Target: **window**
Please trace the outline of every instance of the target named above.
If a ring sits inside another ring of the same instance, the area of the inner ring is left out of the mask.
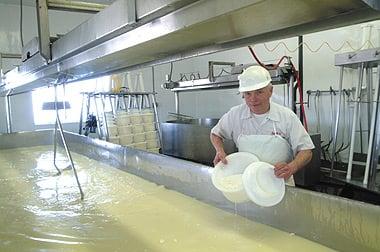
[[[107,90],[110,82],[110,76],[100,78],[76,82],[65,85],[64,89],[62,84],[57,87],[57,98],[58,102],[64,102],[60,104],[65,104],[64,109],[59,109],[59,115],[62,123],[75,123],[79,122],[82,103],[82,96],[81,92],[90,92]],[[32,96],[34,119],[34,124],[36,125],[55,124],[55,110],[49,110],[47,103],[55,101],[54,87],[44,88],[38,89],[32,92]],[[69,108],[66,107],[69,103]],[[45,103],[45,109],[43,108]]]

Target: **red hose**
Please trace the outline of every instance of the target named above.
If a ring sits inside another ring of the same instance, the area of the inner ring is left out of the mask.
[[[282,62],[283,60],[288,58],[287,56],[283,56],[278,62],[276,65],[272,66],[267,66],[264,64],[259,60],[251,47],[252,46],[248,46],[249,49],[256,62],[261,66],[267,69],[268,70],[273,70],[277,69]]]
[[[289,57],[285,56],[281,57],[281,58],[276,65],[272,66],[271,67],[267,66],[260,61],[253,50],[251,46],[247,46],[250,51],[256,62],[261,66],[268,70],[273,70],[278,68],[281,63],[285,58],[288,59],[292,67],[293,72],[295,75],[296,80],[299,93],[300,101],[300,105],[303,116],[304,129],[305,128],[307,132],[308,130],[308,128],[306,116],[304,106],[303,99],[303,95],[301,89],[301,82],[299,77],[299,73],[295,68]]]

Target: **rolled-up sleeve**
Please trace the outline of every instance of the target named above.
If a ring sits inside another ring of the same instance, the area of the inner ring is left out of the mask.
[[[307,150],[314,149],[315,147],[309,135],[297,117],[294,115],[291,122],[290,131],[290,143],[293,150],[294,155],[296,155],[299,151],[303,150]]]
[[[229,113],[224,114],[216,125],[212,128],[211,133],[216,135],[224,139],[228,139],[231,140],[232,138],[232,128],[233,130],[232,123],[231,112],[227,112]]]

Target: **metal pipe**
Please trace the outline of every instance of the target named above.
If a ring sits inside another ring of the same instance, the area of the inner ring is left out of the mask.
[[[373,95],[372,90],[373,86],[372,79],[372,67],[367,67],[366,70],[366,82],[367,100],[367,116],[368,124],[367,128],[369,129],[369,128],[371,124],[371,117],[372,105]],[[368,133],[368,141],[370,137]]]
[[[98,123],[98,128],[97,126],[98,132],[98,138],[101,139],[103,138],[103,132],[101,130],[101,126],[100,121],[99,112],[96,99],[96,94],[93,94],[94,101],[96,113],[96,115]]]
[[[3,73],[3,66],[2,59],[2,55],[0,52],[0,85],[2,85]]]
[[[48,8],[51,9],[60,10],[75,11],[79,12],[96,13],[102,10],[108,6],[108,5],[93,3],[75,1],[59,0],[48,0]]]
[[[340,68],[339,90],[339,95],[337,107],[335,122],[335,125],[333,139],[332,153],[331,158],[331,165],[330,176],[332,177],[333,175],[335,163],[336,155],[336,148],[338,133],[340,114],[340,109],[342,96],[343,76],[344,70],[344,66],[342,66]]]
[[[13,90],[9,90],[6,95],[6,100],[5,104],[6,110],[6,119],[7,129],[7,133],[12,133],[12,120],[11,105],[10,98],[12,91]]]
[[[7,53],[0,53],[0,57],[2,58],[15,59],[21,59],[22,55],[21,57],[21,54]]]
[[[143,105],[144,95],[139,95],[136,97],[138,104],[138,108],[140,112],[143,108]]]
[[[84,198],[84,194],[81,187],[77,174],[74,164],[72,159],[71,154],[66,143],[66,140],[63,132],[62,125],[58,116],[57,120],[61,138],[62,138],[62,142],[64,146],[66,153],[69,159],[70,163],[71,166],[77,183],[81,196],[81,200],[85,199]]]
[[[334,133],[334,128],[333,124],[335,120],[334,115],[334,99],[335,95],[330,85],[330,99],[331,115],[330,113],[331,117],[331,121],[330,134],[330,142],[333,137]]]
[[[122,94],[121,96],[123,100],[124,108],[125,111],[129,112],[131,107],[131,97],[130,95],[126,95]]]
[[[57,93],[56,88],[57,90],[56,84],[54,87],[55,97],[55,101],[54,106],[56,114],[55,128],[54,133],[54,150],[53,163],[55,167],[58,172],[58,175],[62,174],[58,167],[56,163],[57,144],[57,131],[58,123],[57,119],[59,115],[58,112],[57,97]]]
[[[91,103],[91,93],[87,93],[86,108],[86,122],[88,117],[89,116]]]
[[[298,36],[298,74],[300,82],[299,89],[300,87],[300,93],[304,94],[303,93],[303,36],[301,35],[302,36]],[[305,115],[303,113],[302,107],[300,107],[300,121],[304,123],[304,119],[303,119]]]
[[[83,134],[82,133],[83,123],[83,112],[85,100],[85,93],[82,93],[82,100],[80,112],[79,128],[79,135]]]
[[[53,162],[54,166],[58,172],[58,175],[62,174],[61,173],[61,172],[58,167],[56,163],[56,159],[57,147],[57,126],[58,128],[57,124],[58,124],[56,119],[54,133],[54,151]],[[56,103],[55,102],[55,107],[57,107]],[[57,111],[57,108],[56,109]]]
[[[290,76],[289,85],[289,92],[288,96],[289,100],[289,108],[296,113],[295,107],[295,103],[294,100],[295,99],[294,92],[294,76],[292,75]]]
[[[101,101],[102,103],[102,107],[103,121],[103,125],[105,129],[105,131],[106,141],[110,140],[109,139],[108,124],[105,112],[105,106],[104,95],[102,94],[100,94]]]
[[[152,92],[155,93],[155,77],[154,66],[151,67],[152,75]]]
[[[363,182],[364,186],[368,184],[368,180],[370,168],[370,166],[375,167],[375,172],[377,168],[377,162],[373,163],[371,163],[372,157],[372,155],[376,155],[373,148],[374,138],[376,128],[375,127],[377,119],[378,99],[379,94],[380,76],[380,72],[379,74],[380,67],[378,67],[378,76],[379,80],[378,81],[378,85],[375,86],[375,93],[371,120],[369,136],[369,141],[368,146],[367,157],[364,176]],[[367,76],[367,82],[369,81],[368,77],[368,73]],[[372,70],[371,72],[371,80],[372,78]],[[369,72],[367,67],[367,73]],[[373,176],[377,174],[371,174]]]
[[[115,107],[113,102],[112,97],[116,97],[114,96],[108,95],[109,100],[111,108],[111,110],[114,117],[116,113]]]
[[[307,92],[310,94],[330,94],[332,92],[339,93],[339,90],[336,90],[331,88],[328,90],[308,90]],[[351,90],[346,90],[342,92],[347,92]]]
[[[56,126],[58,125],[59,130],[63,145],[65,150],[75,177],[81,196],[81,200],[85,199],[84,198],[84,194],[81,187],[77,174],[72,158],[71,154],[67,145],[67,143],[64,134],[62,125],[59,117],[57,101],[57,85],[54,85],[55,91],[55,100],[56,120]],[[56,157],[56,142],[55,145],[54,157]],[[55,138],[55,143],[57,139],[58,138]],[[57,133],[57,128],[56,131]],[[59,170],[57,167],[56,168]]]
[[[152,96],[152,101],[154,112],[155,115],[157,128],[159,137],[158,136],[160,146],[162,149],[162,136],[161,129],[159,121],[158,111],[155,97],[155,94],[150,95]],[[176,91],[175,93],[177,93]]]
[[[317,133],[320,133],[320,94],[317,90],[317,92],[315,96],[315,103],[314,101],[316,115],[317,123],[316,127],[317,129]]]
[[[285,97],[286,96],[284,99],[284,103],[286,103],[283,105],[289,108],[289,86],[290,84],[286,85],[284,86],[286,86],[286,90],[285,95],[286,93]]]
[[[359,78],[358,85],[356,90],[355,99],[354,112],[352,126],[351,138],[351,142],[349,156],[349,161],[347,170],[347,174],[346,178],[347,180],[351,180],[352,168],[354,149],[355,143],[355,138],[358,109],[359,104],[361,96],[361,90],[363,79],[364,63],[361,63],[359,67]]]
[[[62,101],[63,99],[63,104],[64,114],[65,118],[67,118],[66,103],[66,92],[65,83],[62,84],[63,92],[63,96]]]
[[[175,110],[176,114],[179,114],[179,92],[177,91],[174,92],[175,98]]]
[[[361,154],[365,153],[363,151],[363,134],[362,117],[362,104],[361,101],[358,105],[358,115],[359,119],[358,117],[359,127],[359,133],[360,149],[360,154]]]

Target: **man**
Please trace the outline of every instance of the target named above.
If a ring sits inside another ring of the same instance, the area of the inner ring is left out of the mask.
[[[242,93],[245,103],[234,107],[221,118],[218,123],[211,131],[210,138],[216,152],[214,160],[214,164],[220,162],[227,163],[226,156],[223,146],[223,139],[232,139],[240,151],[250,152],[254,154],[262,161],[273,164],[275,175],[279,178],[284,178],[290,185],[294,185],[294,181],[292,175],[307,164],[312,158],[312,150],[314,146],[310,137],[296,115],[289,109],[270,101],[273,90],[270,74],[264,67],[258,66],[251,66],[244,71],[239,77],[239,92]]]

